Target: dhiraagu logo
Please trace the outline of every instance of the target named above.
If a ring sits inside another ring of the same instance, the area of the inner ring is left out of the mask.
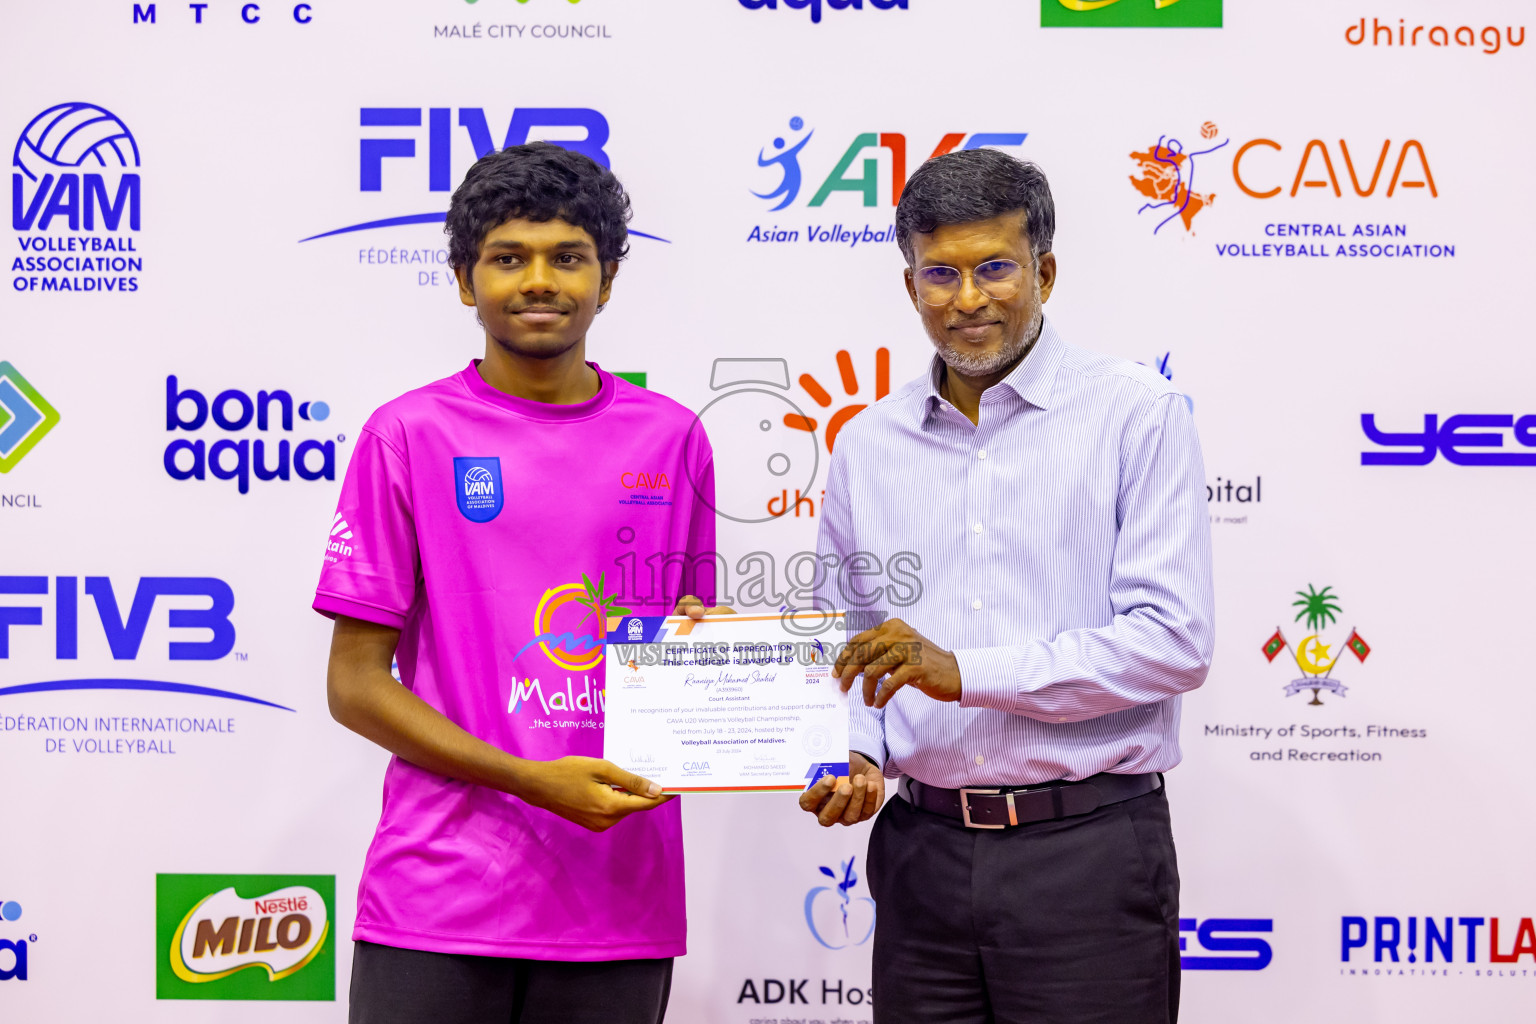
[[[60,419],[60,415],[10,362],[0,360],[0,473],[7,473],[50,432]]]
[[[1109,27],[1222,28],[1222,0],[1041,0],[1041,26],[1046,27]]]
[[[330,1001],[335,999],[335,942],[332,934],[335,876],[265,875],[199,875],[159,874],[156,879],[157,999]]]

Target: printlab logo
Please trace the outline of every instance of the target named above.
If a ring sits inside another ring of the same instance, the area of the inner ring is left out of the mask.
[[[1265,969],[1273,960],[1273,951],[1269,941],[1259,937],[1273,932],[1273,919],[1179,918],[1181,967],[1186,970],[1255,971]],[[1204,954],[1190,952],[1191,940]]]
[[[1041,26],[1046,27],[1159,27],[1168,28],[1193,27],[1222,28],[1222,0],[1041,0]]]
[[[1304,622],[1309,634],[1293,649],[1278,626],[1261,650],[1271,664],[1282,650],[1290,652],[1302,676],[1285,686],[1285,696],[1292,696],[1309,688],[1313,695],[1309,705],[1321,705],[1320,692],[1325,689],[1343,698],[1348,690],[1341,680],[1333,678],[1332,673],[1343,651],[1333,652],[1338,643],[1323,643],[1322,631],[1336,620],[1340,607],[1331,587],[1326,586],[1319,591],[1309,584],[1306,591],[1297,591],[1293,605],[1299,608],[1294,621]],[[1342,644],[1363,664],[1372,650],[1356,629],[1352,626]]]
[[[23,292],[137,292],[142,264],[135,235],[141,228],[140,152],[133,135],[118,117],[101,106],[72,101],[50,107],[32,119],[21,132],[13,152],[12,225],[24,255],[13,258],[13,288]]]
[[[1476,33],[1472,27],[1464,25],[1451,28],[1442,25],[1428,26],[1420,24],[1409,26],[1404,18],[1399,18],[1395,33],[1389,19],[1386,23],[1372,17],[1368,34],[1365,17],[1361,17],[1346,28],[1344,35],[1347,43],[1352,46],[1389,47],[1479,49],[1483,54],[1492,55],[1500,52],[1506,40],[1510,47],[1521,47],[1525,41],[1525,27],[1506,26],[1502,38],[1498,26],[1486,26]]]
[[[1225,186],[1229,155],[1231,185],[1247,199],[1305,202],[1307,209],[1296,208],[1302,223],[1279,222],[1268,212],[1262,225],[1263,242],[1216,242],[1216,255],[1237,258],[1454,258],[1455,245],[1437,240],[1416,240],[1407,223],[1319,221],[1317,202],[1365,199],[1394,202],[1392,207],[1371,206],[1372,217],[1380,211],[1399,216],[1413,212],[1416,203],[1440,198],[1425,145],[1413,137],[1399,142],[1386,138],[1380,144],[1313,138],[1299,147],[1269,138],[1252,138],[1233,148],[1214,122],[1207,121],[1200,127],[1198,144],[1163,133],[1151,146],[1128,153],[1137,170],[1128,180],[1142,200],[1135,210],[1155,235],[1176,222],[1191,236],[1195,218],[1214,204],[1218,192],[1211,185]]]
[[[328,875],[199,875],[159,874],[156,878],[156,993],[158,999],[260,1000],[333,1000],[335,996],[335,960],[331,910],[334,905],[335,878]]]
[[[333,439],[305,439],[295,445],[287,438],[279,439],[274,448],[269,437],[222,437],[210,443],[203,438],[174,438],[165,448],[162,462],[168,475],[174,480],[206,480],[209,475],[218,479],[235,481],[240,494],[248,494],[252,477],[261,482],[297,478],[308,481],[335,481],[336,443],[346,440],[343,434]],[[253,426],[261,436],[276,428],[287,434],[295,431],[296,421],[323,422],[331,413],[326,401],[296,401],[287,390],[258,391],[254,397],[238,389],[221,390],[211,399],[195,388],[182,388],[175,374],[166,378],[166,430],[195,432],[210,425],[227,434],[240,434]]]
[[[1435,974],[1432,964],[1516,964],[1525,955],[1536,965],[1536,922],[1530,917],[1510,919],[1484,916],[1405,916],[1345,916],[1341,918],[1341,962],[1349,964],[1356,949],[1373,964],[1425,964],[1411,974]],[[1411,973],[1403,969],[1352,967],[1346,973],[1403,975]],[[1503,968],[1491,967],[1469,972],[1478,975],[1504,974]],[[1483,947],[1484,957],[1479,960],[1479,946]],[[1502,948],[1507,940],[1510,944],[1508,953]]]
[[[1377,428],[1375,413],[1361,415],[1362,428],[1368,439],[1377,445],[1405,450],[1361,452],[1361,464],[1368,466],[1420,466],[1434,462],[1438,453],[1455,466],[1536,466],[1536,451],[1483,451],[1477,449],[1506,448],[1503,431],[1510,431],[1514,442],[1507,446],[1536,449],[1536,415],[1458,414],[1446,417],[1442,424],[1437,414],[1424,414],[1421,432],[1389,432]]]
[[[741,6],[750,10],[767,9],[777,9],[781,3],[785,8],[799,10],[810,8],[812,23],[821,23],[823,6],[833,10],[864,10],[865,0],[738,0]],[[908,0],[866,0],[871,10],[908,10]]]
[[[855,135],[805,205],[808,209],[820,209],[832,199],[837,210],[849,207],[845,196],[833,201],[835,194],[850,193],[858,197],[861,208],[895,207],[907,179],[908,149],[906,136],[901,133],[866,132]],[[774,171],[778,179],[768,179],[769,191],[748,190],[755,196],[770,203],[769,213],[783,212],[798,201],[806,180],[800,163],[816,133],[797,115],[788,121],[789,133],[775,135],[770,144],[759,149],[757,167]],[[894,224],[853,224],[808,222],[805,228],[755,224],[745,241],[776,243],[810,242],[852,246],[895,242]],[[942,135],[930,156],[938,156],[955,150],[988,147],[1015,147],[1023,144],[1028,133],[973,133],[953,132]],[[888,171],[882,173],[882,154]]]
[[[865,944],[872,936],[875,925],[876,908],[874,900],[866,896],[854,897],[852,893],[860,879],[854,868],[855,858],[851,857],[845,862],[840,863],[838,871],[823,865],[818,870],[836,884],[818,886],[809,890],[804,901],[805,919],[813,937],[825,948],[837,950]]]
[[[59,423],[59,413],[10,362],[0,360],[0,473],[8,473]]]
[[[498,146],[485,107],[359,107],[359,126],[366,130],[357,145],[359,209],[370,209],[370,218],[299,239],[301,243],[344,234],[423,224],[443,224],[449,195],[475,160],[501,148],[546,139],[555,144],[587,156],[605,168],[611,163],[605,149],[610,136],[610,123],[600,111],[588,108],[514,108]],[[358,263],[425,267],[441,270],[446,267],[447,251],[439,245],[432,248],[366,248],[359,250]],[[630,228],[629,235],[664,242],[663,238]],[[445,207],[437,212],[414,212],[428,203]],[[426,175],[421,174],[419,163],[410,164],[425,157]],[[438,275],[441,281],[452,284],[453,274]],[[419,190],[421,181],[427,183],[424,196]],[[389,209],[380,209],[378,203],[387,201]],[[569,137],[573,131],[583,133],[579,138]]]
[[[37,943],[38,937],[35,933],[22,938],[0,937],[0,982],[15,980],[24,982],[28,980],[29,944]],[[0,927],[7,933],[13,933],[12,925],[22,917],[23,909],[18,902],[0,897]],[[10,964],[5,963],[5,953],[10,953]]]

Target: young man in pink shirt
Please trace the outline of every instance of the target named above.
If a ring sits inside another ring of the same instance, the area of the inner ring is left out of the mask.
[[[602,760],[603,640],[609,614],[666,615],[683,603],[697,616],[712,599],[711,573],[684,581],[682,565],[713,565],[713,453],[695,417],[679,404],[609,374],[584,358],[587,329],[608,298],[625,246],[629,201],[616,177],[589,158],[545,142],[493,152],[475,164],[454,196],[445,229],[463,303],[475,307],[486,334],[485,356],[458,373],[386,403],[363,426],[346,475],[313,607],[335,620],[328,679],[330,709],[339,722],[391,751],[379,827],[365,861],[359,890],[350,1019],[355,1024],[659,1023],[664,1015],[674,957],[686,952],[680,809],[652,783]]]

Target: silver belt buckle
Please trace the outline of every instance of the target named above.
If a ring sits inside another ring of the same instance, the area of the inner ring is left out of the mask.
[[[983,829],[999,829],[1018,824],[1013,791],[1006,793],[1006,802],[1009,814],[1009,825],[977,823],[972,821],[969,800],[969,795],[1002,795],[1002,789],[981,789],[961,788],[959,792],[961,796],[963,824],[968,828]]]

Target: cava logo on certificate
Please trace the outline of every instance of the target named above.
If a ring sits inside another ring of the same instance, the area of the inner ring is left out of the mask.
[[[830,671],[845,628],[843,613],[813,611],[762,616],[669,617],[621,616],[607,618],[605,758],[676,793],[802,790],[825,774],[848,775],[848,704]]]

